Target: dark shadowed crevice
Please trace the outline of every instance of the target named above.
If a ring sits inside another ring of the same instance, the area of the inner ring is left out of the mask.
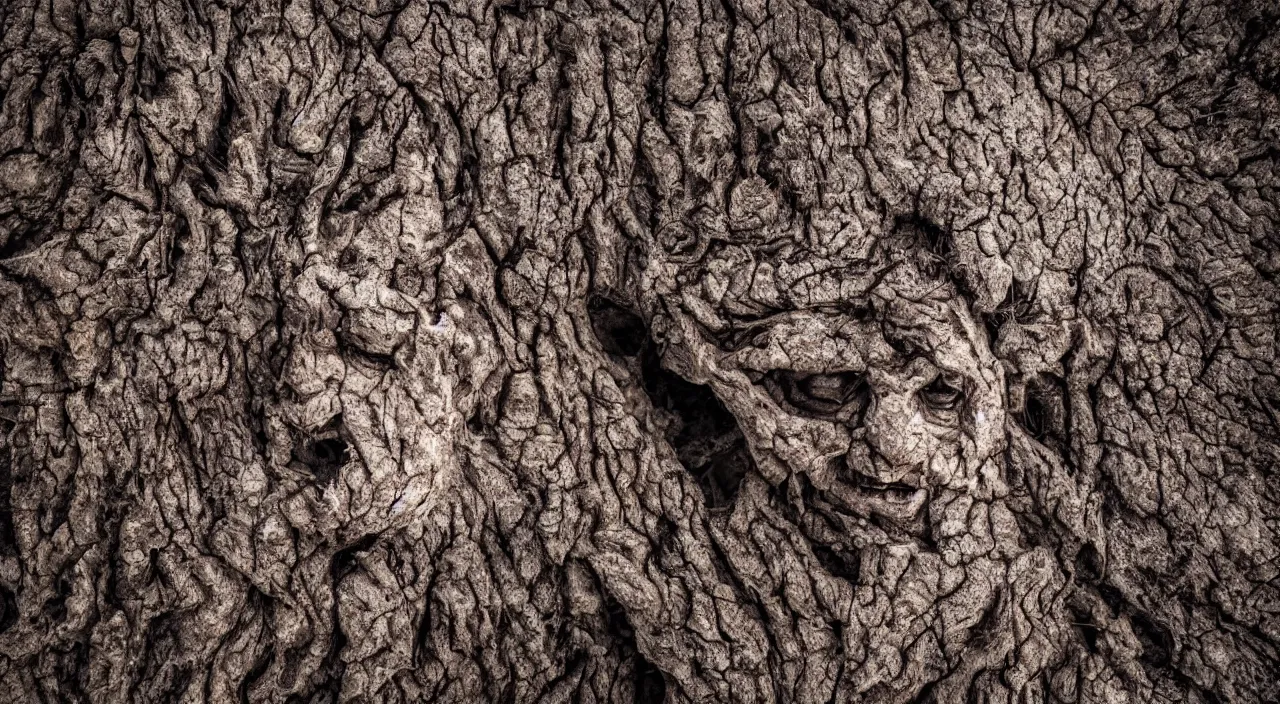
[[[997,638],[1000,626],[1007,626],[1007,622],[1001,618],[1005,601],[1004,590],[998,587],[982,612],[978,620],[970,629],[968,642],[974,646],[980,648],[985,646]]]
[[[41,226],[37,223],[15,215],[12,220],[17,220],[20,224],[12,227],[7,224],[3,229],[8,231],[3,233],[3,239],[0,239],[0,260],[12,258],[32,251],[47,240],[40,236]]]
[[[947,231],[930,220],[918,214],[913,214],[897,218],[896,227],[911,241],[909,246],[931,253],[941,261],[948,261],[953,251],[953,239]]]
[[[1244,34],[1233,62],[1260,87],[1273,93],[1280,93],[1280,57],[1277,57],[1275,36],[1273,28],[1280,17],[1280,13],[1265,13],[1261,16],[1251,18],[1245,23]]]
[[[425,595],[423,609],[416,628],[412,648],[414,665],[419,667],[425,662],[431,646],[431,640],[433,608],[433,592],[436,586],[437,576],[433,573],[424,591]]]
[[[911,704],[935,704],[936,700],[934,693],[936,683],[930,682],[922,688],[916,697],[911,700]]]
[[[275,645],[272,634],[261,628],[259,632],[267,642],[264,649],[238,684],[237,689],[237,697],[240,704],[248,704],[252,701],[250,692],[267,671],[275,657]],[[255,613],[260,615],[261,623],[270,623],[275,613],[275,603],[273,599],[252,585],[248,591],[246,602],[246,614]],[[254,619],[249,618],[242,621],[252,623]]]
[[[1053,536],[1054,527],[1051,519],[1030,511],[1016,514],[1015,518],[1023,538],[1028,546],[1037,547],[1054,543]]]
[[[1065,399],[1067,398],[1065,383],[1058,377],[1046,374],[1039,374],[1027,382],[1024,409],[1020,419],[1022,425],[1036,440],[1056,451],[1059,456],[1065,456],[1069,450],[1066,432],[1068,425]]]
[[[1097,550],[1092,545],[1084,544],[1078,552],[1075,562],[1076,568],[1075,575],[1077,582],[1095,584],[1102,579],[1103,571],[1103,562]]]
[[[1130,621],[1134,633],[1142,647],[1141,661],[1147,668],[1158,670],[1166,667],[1171,663],[1174,652],[1174,644],[1172,636],[1168,630],[1140,610],[1130,615]]]
[[[694,477],[702,489],[707,505],[713,509],[731,506],[743,478],[751,465],[751,459],[743,436],[734,417],[707,386],[694,384],[663,368],[655,345],[649,343],[641,354],[641,368],[644,387],[657,410],[666,413],[671,422],[666,434],[681,463]]]
[[[58,703],[77,704],[90,701],[86,693],[86,685],[89,675],[89,646],[87,642],[79,641],[72,644],[65,650],[58,649],[54,651],[52,659],[55,663],[51,669],[56,673],[55,678],[57,682],[59,696]]]
[[[339,602],[337,591],[342,585],[344,578],[359,568],[359,556],[373,547],[377,543],[378,534],[367,534],[352,544],[338,551],[333,555],[330,565],[330,582],[334,590],[331,614],[332,629],[330,635],[330,648],[319,669],[317,687],[306,697],[296,695],[287,701],[291,703],[326,704],[338,702],[347,665],[341,656],[348,642],[348,638],[342,627],[338,606]]]
[[[147,626],[147,645],[144,659],[143,676],[139,681],[140,693],[130,699],[136,701],[178,701],[190,682],[193,674],[190,666],[179,661],[175,654],[181,652],[181,631],[183,623],[181,617],[175,614],[168,614],[151,619]]]
[[[660,704],[666,700],[666,687],[665,680],[661,672],[649,661],[637,654],[635,669],[635,704]]]
[[[1078,585],[1092,587],[1102,599],[1111,611],[1110,616],[1117,617],[1126,607],[1127,602],[1122,593],[1106,581],[1106,559],[1093,545],[1085,543],[1080,549],[1075,558],[1074,580]]]
[[[692,383],[663,368],[659,351],[640,316],[607,297],[597,295],[588,300],[588,313],[594,333],[604,349],[611,354],[630,359],[637,359],[642,385],[656,410],[669,421],[666,435],[682,464],[694,477],[702,489],[707,505],[715,509],[730,506],[751,461],[745,440],[734,417],[708,387]]]
[[[860,572],[860,565],[858,559],[852,559],[848,556],[842,556],[825,545],[817,541],[811,541],[810,545],[815,555],[826,571],[834,577],[843,579],[851,584],[857,584]]]
[[[362,175],[343,191],[335,192],[332,197],[334,213],[345,213],[368,212],[382,203],[373,203],[373,208],[368,207],[372,197],[376,194],[376,189],[372,185],[377,182],[370,178],[365,168],[361,167],[355,174]],[[343,175],[351,175],[356,167],[356,156],[369,130],[370,126],[353,115],[348,119],[347,149],[342,171]],[[391,192],[402,198],[403,193],[397,189]]]
[[[319,485],[328,485],[337,475],[338,471],[348,458],[349,452],[349,444],[343,435],[342,416],[339,415],[321,430],[295,444],[292,454],[292,460],[314,476]]]
[[[8,409],[0,406],[0,556],[11,556],[17,554],[17,544],[13,521],[12,500],[13,477],[12,472],[12,454],[10,437],[15,425],[4,417]],[[3,376],[3,364],[0,360],[0,382]]]
[[[230,148],[233,137],[232,122],[236,112],[237,104],[232,92],[228,90],[223,94],[223,104],[206,148],[206,163],[215,170],[225,172],[229,165],[228,161]]]
[[[540,3],[536,3],[531,0],[516,0],[513,2],[505,2],[495,5],[494,10],[495,15],[500,18],[505,15],[513,16],[520,20],[528,20],[530,12],[534,9],[545,9],[544,5]]]
[[[622,606],[610,595],[606,593],[605,607],[608,618],[610,632],[623,642],[623,649],[632,654],[634,681],[634,700],[636,704],[660,704],[665,701],[666,689],[665,679],[661,671],[640,653],[635,640],[635,632]]]
[[[179,214],[175,214],[173,234],[168,253],[167,266],[167,272],[171,274],[177,271],[178,265],[185,253],[184,242],[188,241],[191,235],[190,226],[185,216]]]
[[[341,459],[346,450],[346,442],[340,438],[335,437],[318,440],[312,444],[310,454],[316,458],[317,462],[325,466],[329,466],[338,463]]]
[[[805,475],[796,474],[783,480],[773,491],[778,503],[804,532],[814,556],[829,575],[857,585],[861,574],[862,552],[847,543],[838,547],[822,536],[839,534],[839,519],[829,514],[833,509],[821,492],[814,488]]]
[[[379,537],[375,534],[367,534],[348,546],[336,552],[332,558],[331,567],[331,574],[335,584],[355,569],[360,554],[372,548]]]
[[[1068,604],[1068,610],[1072,619],[1072,625],[1090,653],[1098,653],[1097,640],[1100,630],[1088,610],[1075,604]]]
[[[64,619],[67,613],[66,602],[71,593],[71,582],[65,576],[58,578],[53,594],[45,602],[42,609],[45,616],[54,622],[58,622]]]
[[[647,331],[643,320],[639,315],[604,297],[596,295],[588,300],[588,312],[595,335],[607,353],[627,357],[631,357],[640,353],[647,338]]]
[[[1107,583],[1103,582],[1096,585],[1096,589],[1103,600],[1111,610],[1113,616],[1118,615],[1123,609],[1126,602],[1120,591]]]
[[[19,615],[17,606],[16,597],[13,591],[4,586],[0,586],[0,634],[2,634],[15,624],[18,620]]]
[[[274,655],[274,645],[268,647],[264,654],[255,663],[238,686],[238,696],[241,704],[249,704],[250,701],[249,692],[256,681],[260,679],[270,665]]]
[[[487,422],[482,412],[479,410],[471,414],[466,423],[467,430],[472,434],[478,437],[491,437],[492,433],[491,424]]]

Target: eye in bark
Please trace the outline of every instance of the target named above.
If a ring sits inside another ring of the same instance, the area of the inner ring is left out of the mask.
[[[948,378],[944,375],[940,375],[919,392],[920,397],[928,409],[932,411],[946,413],[953,413],[959,409],[964,399],[964,393],[962,389],[962,382],[954,378]]]
[[[863,374],[851,371],[828,373],[802,374],[787,370],[773,370],[764,376],[764,384],[775,400],[793,408],[805,415],[831,419],[846,415],[857,419],[869,401],[870,389]]]
[[[349,446],[345,439],[331,430],[322,436],[313,438],[296,447],[293,452],[293,460],[301,464],[322,483],[327,483],[347,460]]]
[[[601,296],[593,296],[588,302],[588,313],[595,335],[606,352],[626,357],[632,357],[638,354],[642,349],[648,334],[644,321],[640,316]]]
[[[312,453],[319,463],[332,464],[340,463],[346,451],[346,442],[338,438],[328,438],[314,443],[312,447]]]

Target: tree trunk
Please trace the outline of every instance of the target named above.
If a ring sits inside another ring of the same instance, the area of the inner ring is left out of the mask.
[[[1280,16],[1268,2],[853,2],[849,0],[485,3],[384,0],[10,0],[0,11],[0,690],[13,702],[1260,702],[1280,700],[1280,387],[1276,375],[1280,199]]]

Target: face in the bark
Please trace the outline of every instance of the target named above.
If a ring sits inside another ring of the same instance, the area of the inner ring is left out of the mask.
[[[922,274],[913,263],[899,261],[859,300],[823,309],[786,312],[749,325],[727,354],[701,339],[694,356],[713,361],[708,383],[739,421],[761,472],[775,485],[800,474],[836,512],[882,529],[890,539],[924,538],[945,512],[935,505],[962,495],[981,500],[1003,493],[996,461],[1004,447],[1003,377],[999,363],[991,354],[984,333],[950,284]]]
[[[493,365],[494,353],[480,334],[475,312],[463,302],[448,302],[435,309],[373,278],[354,276],[330,267],[313,266],[294,282],[297,302],[290,312],[290,352],[284,368],[285,401],[279,405],[277,441],[272,447],[296,481],[314,490],[291,492],[292,511],[304,528],[338,531],[338,542],[404,525],[416,520],[435,505],[455,460],[453,445],[475,401],[475,388]]]

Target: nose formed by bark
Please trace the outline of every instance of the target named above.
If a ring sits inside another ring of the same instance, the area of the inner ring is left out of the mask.
[[[866,413],[863,428],[866,446],[861,450],[866,453],[861,462],[850,464],[859,472],[878,482],[887,483],[902,482],[914,485],[919,483],[923,458],[919,455],[923,437],[923,421],[911,395],[894,392],[876,395]]]

